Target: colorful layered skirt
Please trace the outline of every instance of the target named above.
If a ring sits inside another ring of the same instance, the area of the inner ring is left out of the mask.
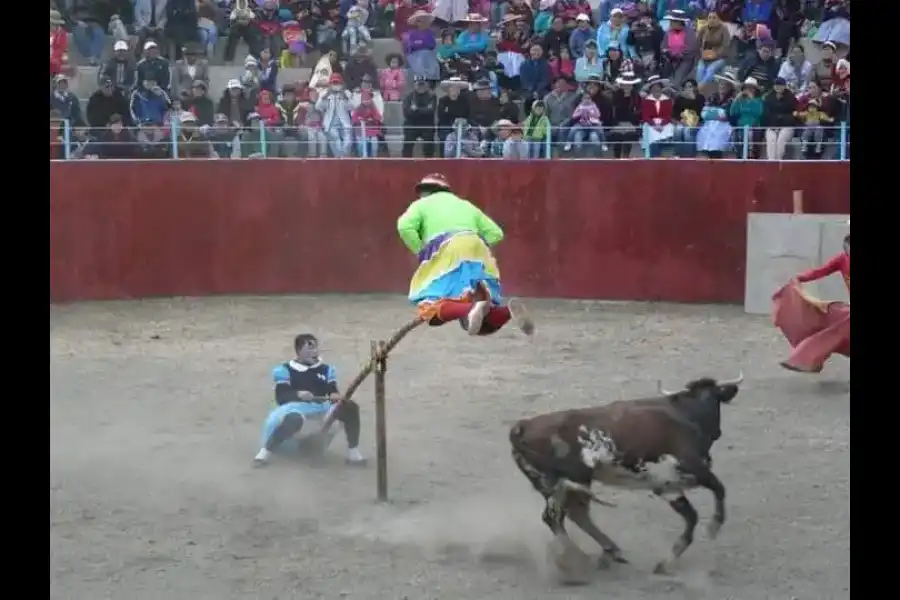
[[[419,265],[410,282],[409,301],[418,306],[425,317],[429,309],[444,300],[470,300],[479,283],[482,283],[489,293],[493,304],[500,305],[502,301],[499,269],[489,246],[481,236],[473,232],[464,231],[443,234],[436,236],[418,254]]]

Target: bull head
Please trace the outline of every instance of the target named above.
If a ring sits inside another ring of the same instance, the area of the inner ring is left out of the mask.
[[[701,388],[708,387],[718,387],[723,393],[719,400],[726,403],[730,402],[737,393],[737,389],[744,379],[744,375],[742,371],[737,378],[727,380],[717,381],[709,378],[696,380],[687,383],[682,389],[673,391],[663,388],[662,382],[658,380],[658,391],[661,396],[673,396]]]

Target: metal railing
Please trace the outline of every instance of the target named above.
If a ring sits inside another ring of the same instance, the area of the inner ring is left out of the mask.
[[[162,126],[127,127],[122,134],[111,136],[107,129],[74,128],[69,121],[62,121],[58,127],[51,126],[51,160],[107,159],[254,158],[353,158],[406,157],[537,159],[566,158],[594,159],[613,158],[718,158],[780,160],[850,160],[850,127],[845,122],[833,127],[815,125],[778,128],[733,127],[723,122],[691,128],[672,124],[657,129],[645,125],[596,126],[576,124],[564,127],[549,127],[537,138],[517,127],[510,130],[458,124],[452,127],[387,127],[366,125],[334,125],[330,128],[310,126],[292,127],[266,126],[260,122],[245,126],[226,125],[185,127],[176,122]]]

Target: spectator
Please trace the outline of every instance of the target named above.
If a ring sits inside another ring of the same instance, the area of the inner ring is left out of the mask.
[[[50,95],[50,99],[49,103],[51,111],[57,111],[61,119],[68,120],[71,127],[83,127],[85,124],[82,115],[80,103],[76,97],[69,89],[69,80],[67,76],[63,74],[57,74],[54,79],[54,85]]]
[[[228,122],[228,118],[223,114],[217,114],[214,118],[214,123],[212,127],[208,129],[206,136],[211,145],[214,158],[236,158],[240,157],[239,150],[239,140],[238,133],[232,125]]]
[[[567,142],[563,150],[569,152],[573,150],[580,153],[585,140],[596,146],[606,143],[602,127],[602,116],[598,107],[590,95],[586,93],[581,96],[579,104],[575,107],[572,117],[572,125],[569,130]]]
[[[279,65],[284,68],[300,68],[304,66],[307,54],[311,49],[310,41],[314,38],[311,32],[312,24],[307,10],[298,16],[298,20],[290,20],[282,23],[282,38],[286,48],[282,52],[280,57],[274,57]]]
[[[763,112],[763,120],[765,127],[766,155],[768,160],[782,160],[788,143],[792,139],[794,134],[796,99],[793,93],[787,89],[786,81],[781,78],[775,78],[772,91],[765,96]]]
[[[517,89],[521,86],[521,68],[525,58],[524,52],[527,40],[521,34],[516,25],[522,18],[517,15],[505,15],[500,24],[501,36],[496,48],[497,63],[501,64],[502,76],[500,72],[486,73],[479,68],[473,69],[470,73],[470,79],[476,80],[487,76],[491,81],[495,96],[498,88]]]
[[[683,11],[673,10],[668,14],[669,28],[662,39],[660,55],[663,73],[669,76],[673,86],[681,86],[684,81],[690,78],[695,69],[697,62],[697,40],[693,30],[688,27],[689,20]]]
[[[574,78],[575,63],[572,59],[568,49],[564,47],[560,49],[560,54],[558,57],[554,57],[549,61],[551,81],[560,76],[564,76],[568,78]]]
[[[116,87],[124,93],[130,93],[137,83],[137,66],[127,42],[121,41],[116,41],[113,47],[113,55],[99,71],[98,76],[99,79],[107,78],[111,79]]]
[[[69,17],[74,24],[72,31],[75,45],[81,55],[87,60],[88,64],[95,66],[100,65],[100,60],[106,41],[106,31],[111,13],[106,14],[107,8],[104,4],[87,0],[72,0],[69,5]]]
[[[109,116],[105,129],[101,132],[88,150],[88,155],[100,159],[131,159],[140,158],[140,150],[138,141],[126,126],[124,114],[114,113]]]
[[[481,143],[481,136],[479,128],[472,125],[462,119],[458,119],[453,125],[452,130],[445,141],[444,148],[444,155],[447,157],[454,157],[477,158],[485,156],[484,148]]]
[[[752,77],[748,77],[744,82],[739,93],[732,102],[729,110],[732,121],[738,128],[738,141],[742,144],[746,144],[749,148],[751,158],[758,158],[759,154],[758,146],[760,135],[758,129],[762,122],[764,106],[762,101],[759,97],[760,87],[757,81]],[[746,138],[747,132],[745,128],[749,128],[750,138]]]
[[[382,113],[375,105],[373,101],[373,95],[371,90],[362,90],[361,104],[352,111],[352,122],[356,132],[357,152],[360,157],[378,157],[379,139],[384,136],[384,123]]]
[[[268,147],[263,141],[263,130],[260,117],[255,111],[251,111],[246,118],[247,122],[247,126],[241,130],[239,141],[240,145],[240,156],[243,158],[261,158],[268,155]]]
[[[764,25],[753,23],[744,23],[731,38],[731,52],[736,63],[741,64],[749,57],[753,55],[758,47],[759,42],[771,39],[768,28]],[[774,41],[772,41],[772,46],[774,49]]]
[[[845,59],[839,59],[836,64],[830,90],[830,96],[836,101],[837,111],[837,120],[841,122],[845,122],[849,121],[850,107],[850,62]]]
[[[328,141],[323,128],[323,113],[317,106],[319,96],[319,92],[317,88],[310,88],[308,92],[309,105],[306,112],[306,117],[304,129],[308,140],[308,156],[313,157],[326,157],[328,154]]]
[[[250,5],[251,0],[234,0],[234,7],[229,16],[230,24],[224,52],[225,63],[232,64],[234,60],[238,41],[243,39],[248,46],[250,55],[258,54],[260,47],[260,33],[254,21],[256,16]]]
[[[150,159],[168,159],[173,157],[173,146],[171,140],[161,125],[146,124],[137,131],[136,138],[139,144],[139,150],[141,158]]]
[[[399,54],[393,53],[386,56],[386,60],[387,68],[379,69],[379,86],[384,100],[389,101],[401,101],[406,84],[406,76],[403,68],[403,57]]]
[[[585,0],[559,0],[555,6],[555,13],[567,23],[572,22],[576,19],[578,14],[588,14],[591,10],[590,4]]]
[[[527,0],[512,0],[507,3],[506,12],[507,15],[512,15],[517,16],[529,23],[534,21],[534,11],[529,1]]]
[[[497,97],[497,101],[499,108],[499,119],[506,119],[516,123],[520,122],[520,109],[517,103],[512,101],[510,91],[503,89]],[[529,108],[531,103],[529,102]]]
[[[581,13],[576,18],[576,27],[571,33],[569,39],[569,47],[572,58],[576,60],[582,57],[585,51],[585,45],[588,41],[596,39],[596,33],[591,24],[590,18],[587,14]]]
[[[570,79],[563,77],[556,77],[554,81],[553,89],[544,99],[547,116],[550,122],[551,134],[554,138],[556,143],[561,144],[566,143],[568,135],[565,125],[570,120],[576,105],[579,101],[578,95],[569,84]]]
[[[272,93],[266,90],[264,90],[259,93],[255,111],[259,116],[261,123],[274,134],[276,138],[280,138],[278,128],[282,123],[281,112],[275,104],[275,99]]]
[[[608,139],[614,143],[613,154],[615,158],[629,158],[631,154],[633,145],[640,137],[641,107],[642,99],[634,87],[642,81],[633,73],[624,72],[616,81],[616,88],[613,94],[611,106],[611,116],[607,120],[613,126]]]
[[[479,139],[483,139],[488,135],[490,127],[500,119],[501,107],[499,100],[492,95],[489,81],[482,79],[473,84],[473,92],[470,96],[469,123],[478,128]]]
[[[228,117],[230,123],[237,128],[243,127],[248,121],[248,115],[252,112],[252,105],[244,95],[241,83],[236,79],[230,79],[219,101],[216,112],[224,114]]]
[[[65,22],[61,16],[60,12],[55,10],[50,10],[50,75],[51,79],[63,72],[69,61],[68,52],[68,35],[62,26]]]
[[[530,113],[523,123],[523,132],[524,138],[528,146],[528,154],[529,158],[536,159],[544,157],[549,158],[549,154],[547,151],[547,144],[551,135],[551,126],[549,118],[545,114],[546,107],[543,100],[538,100],[532,104]]]
[[[445,90],[445,94],[438,99],[437,106],[437,134],[445,158],[451,158],[446,153],[446,141],[453,130],[454,123],[461,119],[467,122],[469,117],[469,99],[461,92],[469,86],[462,78],[455,77],[441,82],[441,88]]]
[[[132,92],[130,100],[130,114],[132,122],[136,125],[142,127],[148,125],[161,126],[165,115],[171,103],[168,95],[162,87],[153,79],[144,79],[141,85]]]
[[[801,143],[800,150],[803,157],[809,160],[816,160],[821,158],[824,152],[824,143],[828,136],[828,127],[834,123],[834,118],[824,108],[823,97],[810,97],[805,99],[794,114],[801,122]],[[816,93],[820,92],[816,83],[810,86],[811,91],[815,85]]]
[[[765,39],[758,42],[756,52],[748,56],[741,65],[738,74],[738,78],[742,80],[749,78],[753,78],[757,83],[759,89],[763,92],[768,91],[772,86],[777,75],[778,69],[778,62],[773,55],[774,42],[770,39]]]
[[[477,13],[470,13],[460,21],[466,24],[467,29],[463,31],[457,36],[455,44],[455,52],[465,58],[471,60],[479,55],[483,55],[486,51],[488,46],[489,37],[487,32],[483,30],[483,26],[489,20]]]
[[[650,157],[660,157],[663,149],[674,136],[673,114],[674,102],[665,92],[670,82],[658,76],[651,76],[646,81],[644,87],[645,96],[641,104],[641,118],[644,129],[644,137],[643,141]]]
[[[619,46],[626,57],[631,58],[635,58],[636,54],[633,49],[628,44],[628,38],[630,29],[625,20],[625,15],[621,8],[614,8],[610,13],[610,18],[599,27],[597,31],[596,38],[597,48],[598,52],[605,54],[608,48],[612,42],[618,42]]]
[[[538,7],[538,12],[534,19],[534,24],[533,28],[536,35],[543,36],[549,31],[554,17],[554,12],[553,10],[556,0],[540,0]],[[501,2],[494,5],[500,7]]]
[[[716,90],[711,94],[707,96],[707,102],[712,105],[722,107],[728,114],[731,103],[736,96],[736,90],[741,86],[736,77],[736,70],[732,68],[725,68],[721,74],[714,77],[717,84]]]
[[[710,84],[726,64],[726,56],[731,44],[731,37],[725,24],[721,19],[718,12],[710,12],[707,18],[706,25],[700,31],[697,37],[697,42],[700,54],[698,58],[696,78],[701,90]]]
[[[255,22],[260,38],[259,50],[267,48],[272,56],[280,56],[284,46],[281,22],[278,12],[278,2],[275,0],[264,0],[258,7]]]
[[[402,154],[403,158],[412,158],[416,141],[421,139],[423,143],[423,153],[426,158],[434,157],[436,102],[436,98],[429,88],[426,79],[421,76],[416,76],[413,91],[404,99],[403,106],[404,123],[403,130],[404,134]]]
[[[197,5],[196,0],[167,0],[165,4],[166,12],[165,31],[167,39],[173,41],[176,61],[183,57],[183,49],[186,45],[196,43],[199,39]]]
[[[440,20],[445,24],[450,25],[457,22],[465,21],[469,8],[469,4],[468,0],[434,0],[432,12],[435,18]]]
[[[205,50],[207,57],[211,57],[215,55],[215,45],[218,39],[219,33],[218,25],[219,21],[219,11],[217,3],[213,0],[197,0],[197,9],[199,42]]]
[[[347,13],[347,24],[341,34],[342,43],[345,55],[351,55],[355,54],[357,48],[360,43],[371,44],[372,38],[370,31],[363,21],[363,10],[356,6],[352,6]]]
[[[705,98],[698,90],[698,83],[694,80],[688,79],[683,83],[681,92],[675,99],[673,105],[673,117],[675,124],[674,139],[676,156],[684,158],[693,158],[696,154],[696,139],[702,111],[705,104]]]
[[[521,84],[526,104],[527,112],[532,102],[542,98],[551,90],[551,73],[549,65],[543,54],[543,49],[539,44],[533,44],[529,50],[530,56],[522,65],[520,72]]]
[[[440,81],[440,68],[436,51],[437,43],[430,26],[435,18],[424,11],[418,10],[408,20],[411,29],[404,34],[403,41],[403,50],[410,73],[414,78],[418,77],[423,78],[427,81]],[[454,45],[453,54],[457,53]]]
[[[209,83],[209,68],[208,61],[201,56],[203,50],[195,43],[190,43],[183,48],[183,58],[175,63],[172,74],[172,96],[183,100],[190,97],[192,87],[197,80]]]
[[[348,60],[343,76],[346,83],[346,87],[351,90],[358,90],[366,76],[370,82],[377,82],[378,78],[377,72],[377,68],[373,60],[370,48],[365,44],[359,44],[356,49],[356,53]]]
[[[630,28],[626,43],[633,51],[632,55],[637,67],[638,72],[647,73],[659,73],[661,66],[661,46],[663,42],[663,32],[650,15],[645,13],[640,15],[633,23]],[[686,39],[688,34],[683,25],[676,20],[671,22],[675,25],[670,27],[670,31],[675,31],[672,41],[673,48],[665,48],[673,53],[680,50],[686,51],[691,40]],[[679,44],[684,44],[683,50]],[[678,57],[680,63],[680,54]]]
[[[520,87],[520,81],[519,70],[521,65],[517,64],[514,72],[508,73],[505,66],[499,62],[499,56],[497,52],[493,50],[488,50],[485,54],[485,59],[483,64],[477,69],[469,72],[470,81],[477,81],[486,77],[490,82],[493,96],[498,95],[501,88],[516,90]]]
[[[833,42],[826,42],[822,45],[820,59],[813,68],[813,79],[817,81],[823,89],[830,89],[836,64],[835,54],[836,46]]]
[[[178,129],[178,143],[177,148],[178,158],[192,159],[199,158],[212,159],[214,155],[212,146],[210,142],[203,134],[198,127],[198,123],[196,118],[192,113],[184,112],[180,116],[180,125]]]
[[[559,55],[561,48],[565,47],[569,47],[570,43],[571,35],[570,31],[565,28],[563,18],[557,16],[552,20],[551,28],[543,38],[543,45],[546,53],[552,51],[555,55]]]
[[[215,121],[216,108],[213,102],[208,95],[208,83],[203,80],[197,80],[192,83],[190,96],[183,101],[184,108],[195,115],[200,126],[213,126]]]
[[[239,80],[245,90],[250,90],[250,94],[254,99],[254,104],[261,88],[261,73],[259,68],[259,64],[255,57],[249,55],[245,58],[244,65],[244,71],[241,75]]]
[[[165,3],[154,0],[135,0],[135,9],[134,29],[138,37],[135,49],[138,59],[140,59],[146,43],[151,40],[159,44],[167,44],[164,35],[164,27],[166,19]]]
[[[605,81],[613,82],[619,77],[620,73],[626,72],[634,72],[634,66],[632,61],[624,57],[617,42],[613,42],[607,50],[606,56],[602,60],[602,65],[600,75]]]
[[[156,83],[164,90],[168,92],[170,85],[170,66],[168,60],[160,56],[160,51],[157,42],[151,40],[144,43],[144,58],[138,62],[136,69],[136,77],[138,82],[150,80]]]
[[[575,62],[575,80],[580,83],[586,82],[592,78],[603,78],[604,62],[597,56],[598,45],[594,40],[590,40],[585,45],[585,54]]]
[[[301,156],[301,146],[305,136],[305,123],[308,104],[306,106],[298,99],[297,88],[293,85],[288,84],[282,87],[281,98],[275,105],[279,113],[278,121],[280,126],[279,136],[280,142],[278,148],[275,148],[275,155],[287,158]]]
[[[277,81],[279,70],[279,63],[268,48],[263,48],[260,52],[258,63],[259,77],[259,85],[261,90],[266,90],[275,95],[277,88]]]
[[[130,117],[129,100],[119,89],[115,87],[112,80],[108,78],[102,78],[100,84],[100,88],[91,95],[88,101],[86,109],[87,122],[89,127],[99,129],[106,127],[110,122],[113,115],[119,115],[119,122],[131,128],[132,124]]]
[[[505,159],[524,160],[529,158],[527,143],[523,140],[522,127],[513,122],[505,119],[502,119],[495,124],[496,137],[491,145],[491,156],[496,157],[501,157]]]
[[[850,9],[848,0],[825,0],[821,25],[813,38],[815,42],[824,44],[828,42],[849,50],[850,42]]]
[[[336,158],[341,158],[347,155],[352,145],[352,128],[350,98],[349,92],[345,89],[343,76],[334,73],[330,76],[328,89],[317,99],[316,107],[322,114],[322,127],[328,140],[332,155]]]
[[[729,147],[731,142],[732,130],[727,109],[722,105],[707,103],[701,113],[702,124],[699,129],[697,136],[697,150],[706,157],[715,159],[722,158]]]
[[[805,53],[802,46],[797,43],[790,51],[788,57],[782,63],[778,73],[778,77],[785,80],[789,90],[795,94],[804,93],[813,76],[813,66],[805,57]]]

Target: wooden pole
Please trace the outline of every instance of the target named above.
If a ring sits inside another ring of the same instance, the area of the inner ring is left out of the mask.
[[[793,190],[792,195],[793,213],[798,215],[804,213],[803,199],[803,190]]]
[[[371,348],[372,363],[374,364],[375,390],[376,455],[377,459],[377,497],[379,502],[386,502],[388,498],[387,457],[386,426],[386,407],[385,376],[387,365],[387,352],[385,341],[371,341]]]

